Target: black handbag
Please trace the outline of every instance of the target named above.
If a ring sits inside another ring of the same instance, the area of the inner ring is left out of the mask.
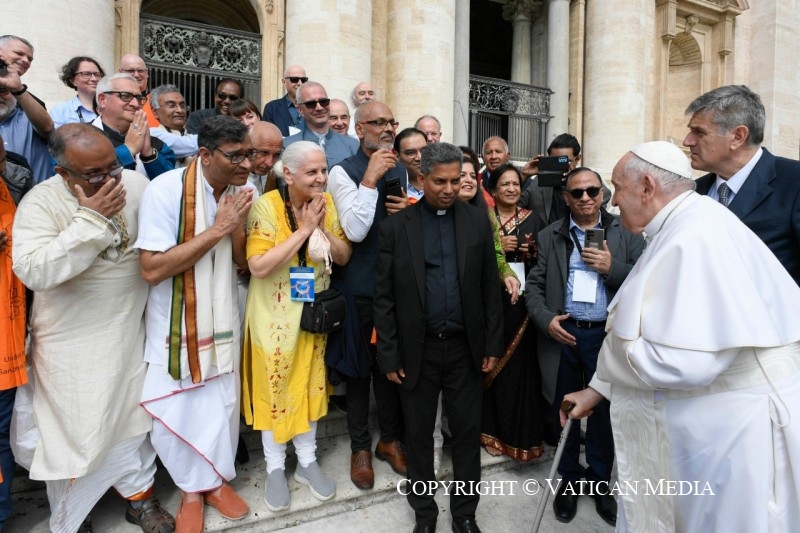
[[[314,302],[305,302],[302,312],[300,324],[300,329],[313,333],[327,333],[339,329],[344,325],[346,309],[345,297],[336,289],[328,289],[316,294]]]
[[[305,331],[317,334],[325,334],[343,327],[345,322],[346,306],[345,297],[336,289],[330,288],[315,294],[314,302],[304,302],[300,323],[300,328]],[[296,232],[298,228],[287,193],[285,200],[286,212],[292,232]],[[304,242],[298,251],[299,266],[306,266],[305,258],[306,254],[307,242]]]

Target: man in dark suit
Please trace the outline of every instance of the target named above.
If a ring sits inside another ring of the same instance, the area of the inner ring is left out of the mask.
[[[707,195],[725,205],[767,245],[797,283],[800,284],[800,162],[775,156],[762,147],[765,118],[765,109],[759,96],[744,85],[731,85],[717,88],[696,98],[687,108],[686,113],[691,116],[688,126],[690,131],[682,143],[691,150],[692,168],[710,172],[696,181],[698,194]]]
[[[280,130],[284,138],[298,132],[296,131],[290,131],[290,127],[300,130],[303,120],[296,106],[296,97],[297,91],[303,83],[307,82],[308,78],[303,67],[295,65],[286,68],[282,82],[283,85],[286,90],[286,94],[281,98],[268,102],[265,106],[262,115],[263,120],[275,124]]]
[[[433,433],[438,397],[442,391],[453,438],[452,456],[456,481],[479,482],[481,473],[479,444],[483,373],[491,370],[503,348],[502,313],[492,232],[485,211],[458,201],[462,155],[458,147],[445,143],[432,143],[423,148],[420,169],[424,177],[424,196],[422,200],[382,223],[377,259],[374,316],[378,339],[378,363],[388,379],[400,385],[400,396],[405,419],[408,462],[407,498],[416,515],[415,532],[435,532],[438,507],[434,500]],[[474,518],[479,496],[468,488],[460,494],[451,494],[452,529],[456,532],[480,532]]]

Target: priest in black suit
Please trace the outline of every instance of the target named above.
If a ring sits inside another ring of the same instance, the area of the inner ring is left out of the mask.
[[[462,156],[458,147],[445,143],[434,143],[423,148],[421,166],[425,195],[419,202],[382,222],[376,272],[374,316],[378,340],[378,363],[389,379],[400,385],[400,396],[405,419],[408,457],[408,500],[416,515],[415,532],[435,532],[438,509],[433,497],[435,492],[416,482],[435,482],[433,463],[433,433],[438,397],[441,390],[451,429],[454,477],[456,481],[478,482],[481,474],[479,444],[483,375],[492,369],[503,348],[502,312],[498,273],[492,233],[486,211],[458,201]],[[480,532],[474,519],[479,497],[476,490],[468,489],[458,496],[451,493],[451,513],[455,532]]]

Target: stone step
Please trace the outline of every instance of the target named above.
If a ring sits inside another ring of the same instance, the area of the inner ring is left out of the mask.
[[[259,434],[250,430],[242,432],[250,454],[250,461],[237,469],[237,477],[230,483],[250,505],[251,513],[241,521],[233,522],[220,517],[214,509],[206,506],[206,531],[273,531],[370,506],[396,498],[405,498],[397,492],[397,484],[403,479],[391,470],[387,463],[374,459],[375,485],[373,489],[365,491],[356,488],[349,479],[349,437],[341,429],[342,414],[332,410],[327,420],[319,426],[331,435],[318,438],[317,456],[323,470],[335,480],[338,491],[333,499],[322,502],[313,497],[307,487],[296,482],[292,476],[296,466],[296,458],[292,451],[287,460],[287,473],[291,497],[291,506],[289,510],[277,513],[268,510],[264,501],[265,464]],[[7,523],[7,530],[43,533],[48,531],[49,508],[43,483],[27,480],[27,476],[21,475],[14,482],[14,508],[12,516]],[[95,533],[134,533],[139,530],[124,520],[125,502],[111,489],[96,506],[91,515]],[[159,468],[156,479],[155,494],[172,514],[177,512],[180,496],[165,469]],[[518,467],[518,463],[506,457],[493,457],[481,451],[483,477]],[[452,479],[452,467],[448,448],[445,448],[443,467],[444,479]],[[552,461],[553,449],[547,446],[546,453],[536,463]],[[373,435],[373,442],[377,442],[377,435]]]

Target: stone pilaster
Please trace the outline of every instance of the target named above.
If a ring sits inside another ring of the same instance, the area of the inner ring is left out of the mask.
[[[551,118],[547,126],[547,144],[556,136],[569,130],[569,66],[570,62],[569,51],[570,30],[569,17],[569,0],[550,0],[548,6],[547,85],[553,92],[550,98],[550,112]]]
[[[469,145],[469,68],[470,56],[469,52],[470,30],[470,0],[456,0],[455,25],[454,70],[454,91],[452,140],[455,145]]]

